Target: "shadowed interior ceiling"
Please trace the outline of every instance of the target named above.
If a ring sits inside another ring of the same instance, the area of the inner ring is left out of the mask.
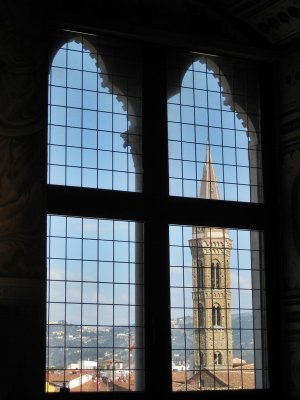
[[[99,2],[99,0],[86,0],[84,9],[82,4],[67,0],[63,2],[56,0],[52,0],[48,13],[65,22],[72,13],[81,25],[89,24],[97,26],[100,18],[102,26],[107,29],[131,31],[135,35],[150,28],[162,32],[166,31],[181,34],[189,33],[204,35],[210,30],[210,37],[214,36],[219,39],[221,34],[222,40],[229,41],[234,39],[241,43],[254,43],[259,46],[276,48],[299,42],[300,36],[300,0],[156,0],[112,0],[108,2]],[[211,31],[212,23],[215,31]],[[106,19],[101,18],[104,14]]]
[[[300,37],[300,0],[220,0],[216,1],[214,0],[210,3],[215,7],[218,6],[230,13],[234,17],[248,25],[259,34],[266,38],[271,43],[277,45],[285,44],[293,41]]]

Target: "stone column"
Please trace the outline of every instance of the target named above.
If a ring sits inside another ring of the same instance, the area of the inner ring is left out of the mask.
[[[42,398],[45,386],[45,313],[46,309],[45,294],[46,265],[45,260],[45,232],[44,201],[45,183],[44,152],[46,136],[45,131],[47,76],[43,46],[41,40],[40,20],[33,17],[31,1],[20,1],[16,2],[4,1],[0,6],[0,179],[0,346],[1,362],[0,373],[1,399],[5,400],[9,399],[28,398],[35,399]]]

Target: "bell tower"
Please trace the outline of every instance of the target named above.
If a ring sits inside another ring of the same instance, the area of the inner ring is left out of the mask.
[[[192,237],[189,241],[192,256],[193,312],[194,342],[194,367],[195,373],[203,368],[211,370],[218,369],[232,369],[232,333],[230,275],[230,257],[232,245],[232,241],[229,237],[228,229],[211,227],[198,227],[194,226],[192,230]],[[207,144],[200,191],[200,198],[220,200],[220,195],[216,177],[211,159],[211,154],[209,144]]]

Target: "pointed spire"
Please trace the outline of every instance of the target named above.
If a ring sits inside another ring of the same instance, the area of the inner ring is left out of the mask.
[[[213,165],[212,160],[209,142],[207,140],[206,149],[206,154],[201,181],[200,192],[200,198],[220,200],[221,199],[220,195],[216,176]]]

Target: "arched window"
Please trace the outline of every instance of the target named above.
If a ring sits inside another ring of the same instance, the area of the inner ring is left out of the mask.
[[[180,94],[174,89],[179,79],[177,75],[172,76],[174,83],[169,94],[175,93],[169,100],[168,109],[169,125],[170,195],[189,197],[198,197],[217,200],[226,200],[248,202],[262,202],[261,165],[258,114],[257,104],[253,103],[252,94],[248,98],[246,87],[250,87],[252,78],[250,70],[247,77],[248,81],[247,85],[241,78],[232,79],[231,73],[227,73],[229,65],[226,60],[213,58],[200,55],[195,55],[192,65],[190,56],[185,59],[186,69],[182,68],[182,79],[180,83]],[[207,158],[206,143],[210,144],[211,155]],[[197,168],[197,163],[204,163],[205,169]],[[178,123],[181,123],[181,135],[178,134]],[[243,69],[236,66],[237,76]],[[178,140],[182,140],[180,153],[178,146]],[[198,180],[202,181],[202,186],[199,190]],[[182,163],[178,162],[182,151]],[[246,113],[251,108],[251,115]],[[197,150],[192,151],[193,144]],[[251,85],[255,95],[255,87]]]
[[[177,348],[183,349],[180,361],[189,364],[191,355],[185,346],[185,333],[192,332],[191,321],[199,320],[196,328],[204,327],[210,317],[218,335],[225,331],[225,309],[221,331],[221,305],[211,303],[206,311],[204,300],[211,291],[197,289],[211,286],[216,289],[222,287],[220,267],[224,265],[216,244],[211,248],[212,239],[217,244],[220,237],[205,236],[210,225],[216,222],[226,230],[231,224],[231,216],[254,229],[262,226],[253,222],[253,213],[244,212],[250,202],[262,202],[260,174],[259,133],[250,120],[259,116],[255,89],[246,76],[242,77],[233,60],[222,64],[222,57],[208,57],[189,52],[186,63],[184,54],[171,60],[168,70],[168,115],[166,111],[165,50],[157,55],[145,50],[141,59],[138,45],[123,45],[119,40],[110,46],[110,39],[75,33],[76,41],[65,31],[56,44],[49,84],[48,173],[49,272],[47,369],[62,365],[62,374],[67,373],[80,352],[83,362],[91,356],[99,361],[105,354],[96,332],[94,350],[82,348],[84,332],[99,326],[108,326],[110,337],[114,337],[115,326],[124,327],[123,338],[133,331],[134,346],[127,340],[121,353],[134,378],[134,390],[144,391],[146,378],[160,388],[170,377],[166,372],[169,359],[164,353],[177,355]],[[143,340],[149,325],[144,326],[144,293],[147,304],[147,320],[153,321],[153,328],[162,332],[156,354],[162,354],[162,362],[157,364],[149,340]],[[194,329],[194,360],[201,365],[214,361],[205,360],[208,329]],[[255,316],[257,353],[262,360],[263,330],[260,326],[263,307],[257,295],[255,302],[257,309]],[[262,233],[251,230],[251,237],[257,235],[255,251],[258,255],[255,264],[248,245],[249,260],[240,259],[241,267],[252,264],[259,273],[261,255],[258,251]],[[53,332],[62,331],[65,338],[62,352],[51,346]],[[212,259],[213,264],[202,265],[199,261],[212,251],[222,262]],[[110,357],[119,358],[120,350],[113,339],[109,351]],[[78,346],[67,346],[77,326]],[[218,365],[222,363],[222,353],[213,351],[211,355]],[[209,204],[210,200],[218,203],[199,212],[199,203]],[[144,349],[151,362],[147,372],[144,365]],[[215,217],[224,215],[224,203],[214,200],[227,200],[225,221]],[[238,242],[245,251],[245,240],[234,241],[236,253]],[[144,259],[146,264],[146,288],[144,292]],[[177,220],[194,226],[173,225]],[[172,342],[169,337],[171,304]],[[228,303],[226,309],[227,317],[233,305]],[[158,275],[158,269],[161,290],[156,290]],[[156,219],[151,209],[154,205],[158,212]],[[143,110],[141,106],[141,85],[143,89]],[[169,143],[169,156],[167,160],[167,139]],[[166,135],[166,118],[168,123],[168,139]],[[201,198],[198,203],[189,197]],[[129,380],[126,390],[132,390]],[[252,118],[245,110],[252,110]],[[257,368],[256,374],[265,374]],[[54,351],[60,358],[55,361]],[[170,296],[166,294],[171,284]],[[241,70],[247,72],[247,64]],[[188,246],[194,254],[189,255]]]
[[[132,66],[128,67],[128,61],[121,60],[121,56],[108,57],[105,49],[102,44],[84,36],[73,34],[65,37],[65,43],[61,42],[55,50],[51,65],[49,78],[48,133],[48,183],[64,186],[117,190],[133,192],[141,190],[141,136],[140,89],[139,82],[132,79]],[[117,68],[117,63],[123,66]]]
[[[218,351],[214,353],[214,364],[217,365],[222,365],[222,354]]]
[[[203,288],[205,287],[204,274],[204,270],[203,265],[204,264],[200,263],[199,270],[198,269],[199,277],[199,288]]]
[[[214,305],[212,309],[212,322],[213,326],[221,326],[221,307],[218,305]]]
[[[116,325],[128,327],[132,324],[139,327],[138,332],[128,328],[125,334],[134,333],[134,353],[132,343],[127,342],[126,355],[133,356],[136,369],[134,373],[135,384],[133,390],[144,390],[143,309],[142,305],[143,287],[143,228],[135,216],[129,214],[112,219],[104,211],[113,205],[122,204],[127,211],[130,206],[124,204],[123,192],[138,192],[142,191],[141,132],[142,121],[141,108],[141,84],[140,53],[136,47],[124,46],[123,42],[72,32],[62,32],[55,40],[49,72],[48,135],[48,187],[50,192],[56,187],[56,196],[61,207],[59,211],[48,209],[48,256],[47,327],[47,346],[46,369],[59,367],[62,374],[71,367],[71,360],[82,366],[89,359],[97,360],[105,357],[100,338],[96,334],[92,351],[78,353],[75,345],[69,348],[67,338],[59,351],[51,345],[56,330],[69,339],[73,334],[71,326],[76,326],[76,340],[81,343],[86,332],[96,332],[98,326],[107,325],[112,333]],[[118,351],[113,344],[109,351],[110,357],[115,358]],[[64,214],[64,210],[74,203],[78,208]],[[116,281],[122,283],[117,290],[111,291]],[[128,297],[132,282],[136,286]],[[107,301],[112,304],[116,302],[117,306],[107,305]],[[91,391],[98,391],[97,384]],[[97,202],[102,207],[93,207]],[[59,321],[54,326],[51,321]]]
[[[211,285],[212,289],[219,289],[220,287],[220,266],[219,262],[213,262],[211,265]]]

